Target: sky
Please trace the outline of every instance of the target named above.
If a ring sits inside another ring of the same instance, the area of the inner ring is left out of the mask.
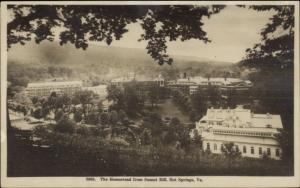
[[[217,61],[237,63],[245,56],[245,49],[253,47],[255,43],[260,43],[260,32],[269,21],[270,18],[274,15],[274,11],[261,11],[259,12],[251,9],[228,5],[220,13],[212,15],[209,19],[204,16],[202,29],[207,32],[207,36],[212,42],[206,44],[199,40],[192,39],[182,42],[181,41],[169,42],[167,44],[168,48],[166,52],[170,55],[192,56]],[[145,49],[147,42],[145,41],[137,42],[143,32],[143,31],[139,23],[135,23],[127,25],[128,32],[124,34],[121,40],[111,42],[111,46],[133,48]],[[105,42],[90,42],[95,45],[107,46]],[[59,34],[60,29],[56,30]],[[56,41],[59,38],[57,34]]]
[[[168,43],[167,53],[171,55],[177,55],[192,56],[211,59],[211,60],[231,62],[235,63],[241,60],[245,55],[245,50],[254,46],[255,44],[260,42],[260,32],[269,21],[269,19],[275,13],[270,11],[260,12],[250,9],[242,8],[234,6],[228,6],[219,13],[212,16],[208,19],[203,20],[204,24],[203,28],[207,33],[207,37],[213,42],[205,44],[201,41],[193,39],[185,42],[177,41]],[[146,41],[138,42],[139,37],[143,32],[141,27],[138,23],[127,25],[128,31],[121,40],[112,42],[111,46],[134,48],[140,48],[145,49],[146,45]],[[101,42],[96,45],[106,45]]]

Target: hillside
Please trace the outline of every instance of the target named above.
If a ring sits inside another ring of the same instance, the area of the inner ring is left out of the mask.
[[[196,74],[204,74],[215,69],[232,67],[233,64],[228,62],[223,62],[213,61],[207,58],[203,58],[184,56],[174,56],[174,62],[172,66],[167,65],[159,66],[146,52],[146,50],[106,46],[91,45],[85,50],[77,49],[71,45],[60,46],[57,42],[43,42],[39,44],[35,44],[33,41],[23,46],[19,45],[15,45],[9,50],[8,55],[9,67],[14,61],[14,64],[20,64],[23,66],[43,67],[56,66],[62,66],[70,68],[77,73],[87,73],[99,75],[103,77],[113,77],[123,75],[133,71],[137,72],[139,74],[157,75],[164,69],[175,69],[181,72],[189,72],[191,75]]]

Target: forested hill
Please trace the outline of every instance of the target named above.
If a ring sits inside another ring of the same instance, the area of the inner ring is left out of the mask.
[[[150,56],[146,52],[146,50],[106,46],[91,45],[85,50],[77,49],[70,45],[61,46],[55,42],[44,42],[37,44],[30,42],[23,46],[19,45],[16,45],[11,48],[8,53],[9,64],[21,64],[25,66],[45,67],[54,66],[62,66],[70,68],[74,71],[83,73],[86,72],[104,75],[112,75],[123,74],[132,71],[142,74],[157,74],[163,69],[170,69],[169,65],[161,66],[154,62]],[[202,58],[185,56],[175,56],[172,68],[180,71],[181,72],[186,71],[191,73],[189,74],[205,74],[217,68],[231,68],[233,64],[228,62],[223,62],[213,61],[206,58]]]

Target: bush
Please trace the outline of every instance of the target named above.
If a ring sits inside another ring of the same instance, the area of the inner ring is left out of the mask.
[[[76,131],[76,133],[81,135],[84,136],[89,136],[91,132],[90,129],[85,126],[79,126]]]
[[[76,123],[68,118],[69,117],[63,116],[58,122],[58,123],[54,125],[54,131],[62,133],[70,133],[70,134],[75,132],[75,127]]]

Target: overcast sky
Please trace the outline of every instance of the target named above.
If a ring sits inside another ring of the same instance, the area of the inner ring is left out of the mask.
[[[177,55],[194,56],[213,60],[231,62],[235,63],[241,60],[245,55],[245,50],[254,46],[255,44],[260,42],[260,32],[269,21],[269,18],[273,17],[274,11],[261,11],[259,12],[251,9],[228,5],[226,8],[219,13],[212,16],[208,19],[206,18],[203,20],[204,24],[203,28],[207,33],[207,37],[213,42],[205,44],[201,41],[197,40],[190,40],[183,42],[179,41],[168,43],[167,53],[171,55]],[[137,42],[143,32],[143,31],[139,23],[129,24],[127,27],[129,31],[118,41],[113,41],[111,46],[146,49],[146,41]],[[106,42],[93,42],[93,44],[106,46]],[[57,35],[56,40],[59,38]]]
[[[168,43],[168,53],[171,54],[191,56],[196,56],[221,61],[236,62],[240,61],[245,54],[246,49],[253,46],[256,43],[260,42],[260,32],[267,22],[268,24],[269,18],[275,13],[268,11],[264,12],[260,12],[234,6],[228,6],[218,14],[214,15],[209,19],[205,19],[203,28],[207,33],[208,38],[213,42],[205,44],[201,41],[197,40],[191,40],[183,42],[179,41]],[[145,49],[146,43],[145,41],[139,42],[137,40],[142,32],[142,27],[138,24],[130,24],[128,27],[129,30],[120,41],[115,41],[110,45],[114,46],[134,48],[141,48]]]

